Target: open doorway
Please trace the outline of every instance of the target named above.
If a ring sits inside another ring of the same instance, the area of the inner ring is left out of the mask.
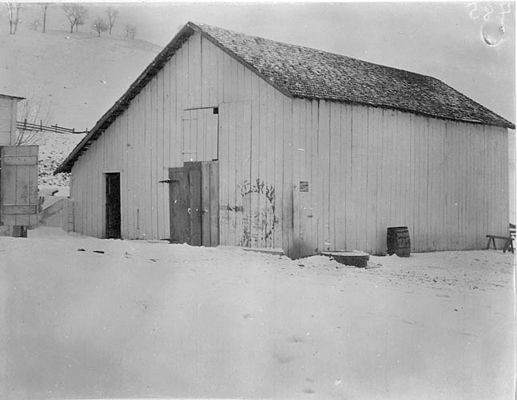
[[[106,173],[106,221],[105,238],[121,238],[121,218],[120,195],[120,173]]]

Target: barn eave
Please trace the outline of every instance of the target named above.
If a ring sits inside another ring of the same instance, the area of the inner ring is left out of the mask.
[[[393,106],[375,103],[354,101],[345,101],[331,97],[308,96],[298,95],[294,94],[293,98],[305,100],[311,100],[332,101],[340,103],[370,107],[383,109],[386,110],[396,111],[408,113],[419,116],[441,120],[476,124],[500,127],[508,129],[515,129],[515,125],[509,121],[501,118],[501,122],[488,123],[479,119],[465,118],[449,118],[439,114],[435,114],[418,110],[404,109],[393,107]]]

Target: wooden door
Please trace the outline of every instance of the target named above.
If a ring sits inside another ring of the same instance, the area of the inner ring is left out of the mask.
[[[121,215],[120,192],[120,173],[107,173],[106,176],[106,225],[105,234],[106,238],[121,238]]]
[[[219,203],[218,184],[218,162],[186,162],[182,168],[169,168],[170,202],[170,243],[186,243],[196,246],[215,246],[219,244],[218,220]]]
[[[0,224],[12,226],[26,226],[37,225],[38,219],[38,146],[4,146],[0,148],[1,163],[0,182]]]
[[[170,242],[175,243],[190,243],[190,218],[189,214],[190,202],[189,186],[188,175],[184,168],[169,168],[169,187],[170,209]]]

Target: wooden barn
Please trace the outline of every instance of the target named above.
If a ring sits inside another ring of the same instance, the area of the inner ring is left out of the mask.
[[[72,173],[71,196],[74,202],[74,230],[87,235],[133,239],[166,239],[198,245],[233,245],[261,248],[282,248],[291,258],[308,255],[324,250],[362,250],[373,253],[386,251],[386,227],[408,226],[414,251],[484,248],[486,233],[503,235],[508,233],[508,129],[514,125],[435,78],[312,49],[254,37],[211,26],[187,23],[55,171]]]

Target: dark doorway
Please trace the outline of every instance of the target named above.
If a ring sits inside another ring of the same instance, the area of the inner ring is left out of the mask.
[[[169,168],[170,198],[170,243],[186,243],[196,246],[217,246],[219,242],[219,217],[218,164],[215,160],[211,162],[185,162],[183,168]]]
[[[120,173],[106,173],[106,238],[121,238],[121,217],[120,194]]]

